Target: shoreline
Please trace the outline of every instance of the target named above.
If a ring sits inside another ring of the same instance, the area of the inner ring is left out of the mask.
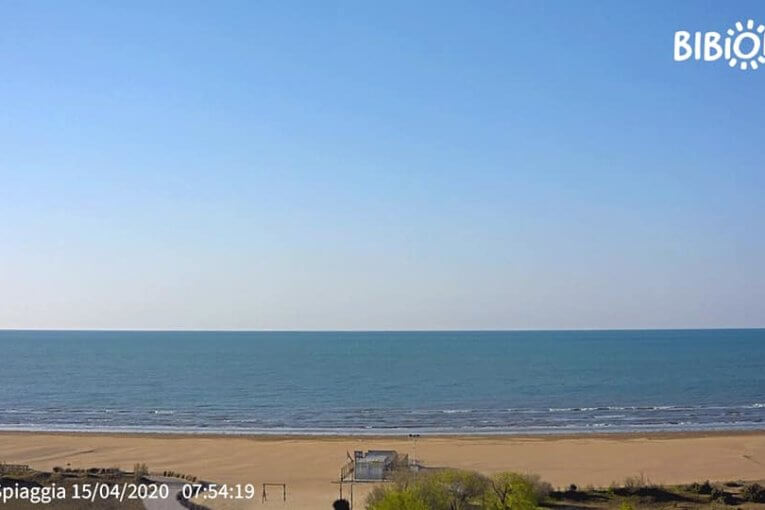
[[[21,436],[26,435],[49,436],[137,438],[172,439],[246,439],[262,441],[283,441],[300,440],[313,441],[322,440],[331,441],[335,440],[340,442],[362,440],[366,441],[411,440],[409,433],[391,434],[380,434],[322,433],[318,434],[302,433],[249,433],[189,432],[185,431],[173,432],[142,431],[72,430],[10,430],[0,429],[0,436]],[[765,427],[758,429],[718,429],[699,431],[668,431],[664,430],[650,431],[579,432],[567,433],[477,433],[465,432],[445,433],[418,433],[418,440],[431,439],[454,440],[545,440],[600,439],[622,440],[637,439],[687,439],[711,437],[730,437],[765,436]]]

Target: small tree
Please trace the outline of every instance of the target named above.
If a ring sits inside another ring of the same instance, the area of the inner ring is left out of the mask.
[[[469,507],[472,502],[483,497],[489,481],[479,473],[468,471],[451,469],[437,472],[418,483],[417,488],[429,508],[433,510],[463,510]]]
[[[533,484],[526,478],[515,473],[498,473],[492,477],[489,484],[491,489],[485,492],[485,507],[489,510],[533,510],[537,508],[538,503]]]

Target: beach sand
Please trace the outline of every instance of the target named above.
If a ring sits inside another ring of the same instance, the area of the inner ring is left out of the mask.
[[[221,510],[254,508],[329,509],[339,490],[335,481],[348,451],[373,449],[394,449],[412,456],[414,443],[408,438],[330,437],[261,437],[20,433],[0,433],[0,462],[27,464],[40,470],[69,465],[74,468],[117,466],[129,471],[135,463],[146,463],[152,471],[174,470],[219,483],[254,483],[259,493],[253,502],[203,502],[207,506]],[[506,470],[538,474],[558,488],[569,484],[603,486],[642,474],[655,483],[682,483],[707,480],[765,479],[765,435],[764,431],[743,433],[616,435],[555,437],[421,437],[416,444],[417,458],[429,466],[445,466],[477,470],[486,474]],[[280,503],[281,495],[277,489],[269,489],[269,502],[261,503],[260,494],[262,482],[287,483],[287,504]],[[354,490],[355,507],[362,508],[363,497],[372,486],[356,483]]]

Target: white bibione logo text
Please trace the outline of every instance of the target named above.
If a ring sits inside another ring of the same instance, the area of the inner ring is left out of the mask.
[[[678,62],[687,61],[691,59],[711,62],[723,59],[733,68],[737,67],[742,70],[755,70],[765,63],[765,26],[761,24],[757,25],[750,19],[745,23],[740,21],[735,24],[735,28],[728,29],[725,36],[718,32],[702,32],[676,31],[674,39],[674,60]]]

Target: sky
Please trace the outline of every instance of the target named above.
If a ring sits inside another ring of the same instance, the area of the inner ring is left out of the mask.
[[[765,22],[765,2],[387,1],[383,2],[205,1],[1,1],[0,6],[0,329],[537,329],[765,327],[765,69],[743,72],[719,62],[673,62],[674,31],[723,31],[741,19]]]

